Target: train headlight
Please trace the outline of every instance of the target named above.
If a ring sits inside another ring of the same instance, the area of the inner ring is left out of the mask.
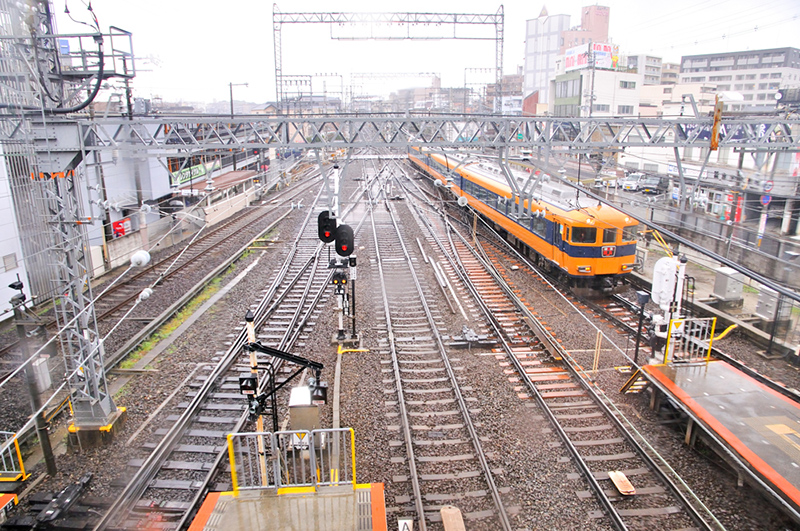
[[[631,271],[633,268],[633,264],[623,264],[621,267],[621,271],[624,272]]]
[[[577,271],[580,273],[591,273],[591,266],[578,266]]]

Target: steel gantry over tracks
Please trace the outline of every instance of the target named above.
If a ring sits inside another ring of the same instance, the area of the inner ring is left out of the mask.
[[[280,148],[331,149],[373,147],[404,148],[414,146],[480,148],[547,148],[563,151],[619,150],[630,147],[709,147],[713,118],[681,118],[672,120],[636,118],[579,118],[484,116],[354,116],[241,118],[198,116],[139,118],[131,122],[124,117],[77,121],[52,119],[40,131],[45,135],[60,131],[47,146],[50,151],[81,153],[115,150],[145,151],[153,156],[178,150],[198,153],[237,148]],[[797,151],[800,147],[800,120],[775,117],[723,118],[719,145],[754,151]],[[60,167],[46,171],[64,171],[71,168]],[[1,141],[15,141],[13,134]]]
[[[328,24],[331,28],[330,38],[337,40],[493,40],[495,44],[495,81],[498,87],[498,93],[502,98],[502,78],[504,23],[504,12],[502,4],[495,14],[443,13],[385,12],[307,12],[281,13],[277,5],[273,3],[273,29],[277,99],[280,108],[286,98],[282,57],[282,28],[284,24]],[[345,27],[341,34],[334,34],[334,28]],[[495,29],[492,34],[481,32],[482,28]],[[466,31],[458,32],[459,28]]]

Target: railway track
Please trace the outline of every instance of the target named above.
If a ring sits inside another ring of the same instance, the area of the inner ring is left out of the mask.
[[[180,246],[161,255],[145,267],[134,271],[121,282],[112,284],[98,295],[95,302],[95,312],[101,334],[107,330],[134,305],[143,289],[156,287],[179,277],[191,277],[209,269],[214,263],[213,257],[219,245],[235,235],[257,233],[259,227],[263,227],[277,219],[282,212],[285,204],[293,201],[307,192],[308,188],[314,184],[313,180],[314,172],[303,177],[309,178],[309,182],[299,187],[288,188],[270,197],[272,203],[266,207],[249,207],[240,215],[235,215],[215,225],[209,229],[198,233],[188,245]],[[154,315],[133,317],[129,321],[137,323],[139,328],[154,320]],[[0,357],[17,347],[18,343],[15,339],[0,347]],[[44,322],[43,326],[51,332],[55,329],[56,323],[54,318]],[[129,336],[136,333],[136,327],[125,332]]]
[[[122,309],[135,303],[135,299],[145,286],[153,286],[158,283],[171,282],[185,287],[179,289],[155,290],[148,307],[165,308],[161,313],[147,319],[133,320],[133,325],[115,335],[109,345],[121,343],[123,339],[130,338],[125,345],[105,357],[106,368],[110,369],[122,360],[140,342],[144,340],[227,267],[242,256],[247,247],[247,243],[228,257],[220,249],[234,241],[246,242],[281,222],[292,211],[283,206],[308,192],[319,183],[312,179],[270,197],[270,205],[266,208],[251,208],[241,216],[235,216],[205,234],[191,245],[172,252],[147,268],[115,284],[99,299],[98,306],[112,309],[103,313],[105,321],[109,324],[120,320],[116,314]],[[7,408],[3,428],[10,430],[25,423],[25,417],[13,418],[16,408]],[[65,395],[56,400],[46,415],[49,422],[65,409],[68,403]],[[60,378],[64,363],[50,363],[50,370],[54,378]],[[17,435],[23,444],[34,435],[34,429],[26,429]],[[16,343],[5,347],[4,359],[14,360]],[[116,302],[112,304],[116,311],[105,302],[107,294],[116,297]],[[20,403],[19,411],[25,411],[28,406]],[[24,398],[25,394],[14,394]]]
[[[226,438],[229,433],[240,432],[252,419],[246,408],[248,403],[239,390],[238,375],[250,371],[250,352],[243,348],[248,339],[246,327],[241,327],[233,336],[225,352],[218,352],[219,361],[201,365],[184,383],[187,390],[184,400],[177,405],[178,414],[160,415],[155,433],[158,442],[145,443],[144,449],[149,452],[146,458],[134,460],[128,464],[136,471],[95,529],[139,528],[182,529],[187,525],[218,473],[225,473],[222,464],[227,456]],[[300,226],[287,257],[274,273],[270,286],[250,309],[256,340],[265,346],[286,351],[296,347],[305,335],[313,332],[316,309],[327,301],[332,273],[323,254],[324,246],[318,241],[315,206],[329,202],[325,189],[321,189]],[[281,387],[289,377],[299,374],[298,365],[265,354],[257,353],[262,392],[270,385]],[[275,421],[285,410],[280,401],[267,402],[267,413]],[[219,490],[230,489],[230,480],[226,477],[214,486]],[[129,439],[130,444],[146,429],[152,431],[152,427],[144,425]],[[275,378],[267,378],[267,365]],[[264,428],[276,431],[272,425]]]
[[[437,310],[427,302],[425,293],[430,289],[415,272],[415,258],[404,245],[400,227],[394,213],[395,206],[387,201],[384,206],[377,206],[371,212],[374,251],[381,281],[386,339],[381,345],[381,354],[391,378],[385,382],[390,387],[387,391],[395,400],[388,401],[387,417],[397,419],[398,424],[389,426],[389,430],[396,430],[400,439],[390,444],[395,447],[393,462],[406,466],[405,474],[398,474],[400,480],[409,484],[408,495],[395,497],[397,518],[413,518],[423,531],[433,522],[440,522],[438,510],[442,504],[458,503],[467,520],[478,520],[493,529],[512,529],[508,515],[470,413],[477,405],[477,398],[462,390],[456,373],[459,369],[455,360],[451,361],[438,328]]]
[[[239,391],[238,374],[249,371],[250,354],[243,349],[247,331],[242,328],[217,363],[204,365],[202,370],[194,374],[184,401],[177,405],[181,412],[161,419],[161,427],[154,433],[161,438],[159,442],[144,447],[151,452],[146,458],[129,463],[136,471],[128,484],[96,528],[137,528],[158,522],[161,529],[182,529],[207,491],[216,472],[227,455],[226,438],[228,433],[240,431],[248,420],[247,403]],[[263,344],[282,350],[293,348],[302,330],[309,331],[312,310],[325,299],[329,273],[319,260],[322,247],[316,237],[316,225],[309,222],[314,211],[310,208],[288,255],[261,299],[252,309],[257,337]],[[277,381],[282,381],[293,368],[280,360],[259,353],[259,365],[271,364]],[[290,307],[290,312],[280,311]]]
[[[541,299],[537,301],[528,293],[524,302],[520,292],[513,285],[506,271],[498,269],[475,242],[473,234],[461,235],[454,224],[448,224],[450,231],[439,235],[441,248],[454,262],[452,270],[469,289],[499,340],[498,354],[503,354],[507,365],[513,369],[508,378],[515,384],[521,397],[534,399],[552,426],[589,488],[578,495],[595,498],[601,508],[591,517],[607,519],[616,529],[656,527],[663,529],[681,529],[693,527],[711,529],[722,527],[679,478],[664,472],[669,467],[632,428],[608,399],[592,382],[588,372],[571,357],[570,350],[574,345],[564,344],[553,335],[548,324],[534,309],[540,304],[548,305],[551,315],[557,315],[558,305]],[[625,481],[635,484],[635,495],[625,490]],[[542,280],[541,293],[552,291],[550,284]],[[516,256],[506,256],[506,260],[517,261]],[[436,225],[429,221],[428,226],[434,231]]]

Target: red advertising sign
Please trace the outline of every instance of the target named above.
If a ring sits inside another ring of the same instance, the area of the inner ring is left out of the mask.
[[[112,222],[112,227],[113,237],[116,238],[122,237],[131,232],[131,222],[129,216],[120,220]]]

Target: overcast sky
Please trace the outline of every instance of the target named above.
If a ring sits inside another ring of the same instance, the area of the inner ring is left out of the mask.
[[[104,33],[110,25],[132,32],[138,74],[133,83],[135,97],[161,97],[169,101],[204,102],[229,101],[229,83],[249,83],[233,87],[235,99],[261,103],[275,99],[272,3],[249,0],[231,0],[211,3],[180,0],[91,0],[91,5]],[[683,55],[793,46],[800,49],[800,0],[670,0],[661,2],[641,0],[611,0],[599,3],[610,7],[610,37],[623,53],[648,53],[661,56],[665,61],[678,62]],[[331,32],[343,30],[319,24],[283,24],[283,75],[310,75],[328,73],[342,76],[349,86],[351,73],[382,72],[431,72],[441,74],[443,87],[483,81],[483,73],[464,69],[493,68],[495,52],[493,41],[332,41]],[[405,0],[401,2],[292,0],[277,4],[281,12],[397,12],[496,13],[502,4],[476,0],[440,1]],[[580,24],[580,8],[592,2],[565,0],[544,3],[525,0],[512,0],[502,3],[505,17],[504,73],[514,73],[523,63],[525,20],[536,18],[545,5],[550,15],[569,14],[572,27]],[[53,0],[60,33],[89,31],[87,27],[74,24],[64,13],[65,0]],[[86,5],[79,0],[66,0],[72,17],[83,22],[89,21]],[[338,90],[338,77],[330,77],[331,92]],[[405,81],[404,86],[427,85]]]

